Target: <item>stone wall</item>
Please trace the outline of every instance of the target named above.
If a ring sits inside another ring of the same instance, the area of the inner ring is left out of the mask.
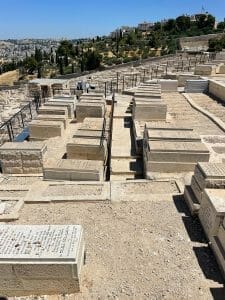
[[[209,46],[209,40],[213,38],[219,38],[223,36],[225,34],[221,33],[217,33],[219,34],[213,34],[205,35],[190,37],[181,38],[180,41],[180,43],[182,50],[193,51],[207,51]]]

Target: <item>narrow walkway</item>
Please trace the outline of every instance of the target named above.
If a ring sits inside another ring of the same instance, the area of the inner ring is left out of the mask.
[[[193,99],[195,103],[208,111],[220,119],[224,122],[225,122],[225,104],[216,100],[212,98],[208,95],[201,93],[191,93],[187,94],[190,95],[191,99]]]
[[[140,156],[136,152],[134,143],[133,139],[132,124],[131,109],[131,105],[132,97],[125,95],[116,95],[116,99],[117,103],[115,105],[113,120],[112,145],[111,156],[111,180],[122,180],[139,178],[143,178],[142,164],[142,160]]]

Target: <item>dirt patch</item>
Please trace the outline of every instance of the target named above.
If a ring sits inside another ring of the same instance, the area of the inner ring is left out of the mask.
[[[18,80],[19,76],[19,72],[16,70],[14,71],[12,71],[4,73],[1,75],[0,76],[0,85],[13,85],[13,82]]]

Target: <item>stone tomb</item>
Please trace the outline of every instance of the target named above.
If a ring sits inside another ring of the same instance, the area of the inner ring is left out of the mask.
[[[74,105],[73,103],[63,102],[56,101],[52,100],[53,101],[49,101],[44,104],[44,107],[53,107],[66,108],[68,111],[68,117],[73,119],[74,118],[74,114],[75,108],[74,110]]]
[[[66,117],[67,119],[68,117],[68,108],[63,107],[51,106],[43,106],[45,105],[41,106],[38,110],[38,114],[46,114],[51,115],[49,114],[58,115],[62,115]]]
[[[209,151],[206,146],[202,143],[198,142],[181,142],[159,141],[149,141],[145,139],[143,145],[143,149],[144,163],[146,172],[182,172],[193,171],[195,166],[197,162],[202,161],[208,161],[210,155]]]
[[[222,224],[219,227],[219,229],[217,235],[212,237],[211,240],[211,246],[217,260],[219,266],[222,272],[223,277],[225,278],[225,219],[224,219]]]
[[[95,138],[99,139],[104,138],[103,131],[86,130],[79,130],[79,129],[74,133],[73,138],[80,138],[95,139]]]
[[[159,82],[161,86],[161,90],[163,93],[168,92],[177,92],[178,90],[178,80],[170,80],[162,79],[160,80],[159,81]]]
[[[39,114],[36,119],[37,120],[53,121],[58,121],[63,122],[64,126],[64,129],[66,129],[67,125],[67,120],[65,116],[61,115],[62,116],[58,115],[53,115]]]
[[[82,122],[86,117],[100,118],[104,117],[106,109],[104,103],[84,103],[80,102],[82,103],[78,103],[76,107],[76,117],[78,122]]]
[[[159,129],[161,130],[153,129],[145,129],[144,132],[144,138],[148,139],[146,140],[158,141],[156,140],[169,141],[178,141],[197,142],[201,142],[201,140],[200,136],[192,131],[177,130],[171,129],[173,130],[167,129]]]
[[[29,123],[29,128],[30,140],[34,140],[32,141],[39,140],[45,140],[54,137],[58,136],[62,136],[62,135],[64,131],[64,122],[62,121],[48,121],[44,120],[40,119],[42,120],[33,120],[33,121]]]
[[[134,102],[132,114],[132,116],[134,120],[153,121],[166,120],[167,109],[167,105],[163,102],[161,101],[157,102],[141,103],[136,103],[135,99]]]
[[[224,189],[225,187],[225,164],[221,163],[211,163],[199,162],[196,166],[191,181],[191,185],[185,187],[184,195],[186,203],[189,207],[192,214],[198,213],[198,211],[202,202],[202,198],[203,192],[205,188]],[[197,205],[193,206],[194,202]]]
[[[202,199],[201,206],[199,210],[199,218],[204,230],[209,241],[212,237],[218,234],[218,231],[219,227],[222,223],[225,216],[225,190],[223,189],[205,189],[203,193]]]
[[[103,98],[104,96],[104,94],[100,93],[84,93],[80,96],[83,98]]]
[[[49,99],[48,102],[60,102],[68,104],[72,104],[75,111],[77,100],[75,96],[74,97],[70,97],[54,96],[54,97]]]
[[[57,161],[48,165],[44,166],[44,179],[58,180],[81,181],[104,181],[104,167],[102,161],[98,161],[70,159],[61,159]]]
[[[151,91],[139,91],[134,94],[134,97],[145,98],[152,98],[161,99],[161,91],[156,91],[158,90],[153,91],[153,90]]]
[[[43,173],[43,159],[45,152],[46,154],[47,149],[46,145],[41,142],[7,142],[0,147],[0,155],[2,171],[5,174],[25,174],[32,173],[30,174],[39,173]]]
[[[208,76],[217,74],[216,73],[216,69],[217,69],[216,65],[212,65],[206,64],[204,65],[198,65],[195,67],[195,71],[194,74],[197,75]]]
[[[200,162],[202,163],[198,163],[195,169],[195,178],[202,191],[206,188],[216,188],[225,189],[225,164],[223,163],[208,163]]]
[[[67,158],[70,159],[75,159],[94,160],[98,160],[105,161],[107,158],[107,143],[105,139],[99,138],[101,139],[95,138],[96,139],[90,138],[73,138],[70,143],[67,144]]]
[[[209,151],[207,147],[202,143],[194,142],[174,142],[154,141],[150,141],[149,143],[149,147],[150,151],[147,157],[151,160],[156,161],[160,159],[162,161],[170,161],[174,162],[178,161],[185,162],[192,162],[196,163],[199,161],[208,161],[209,159]]]
[[[0,290],[2,296],[20,296],[39,295],[62,294],[71,294],[80,291],[80,274],[84,259],[84,246],[83,230],[80,225],[0,225]]]
[[[80,130],[87,130],[102,131],[104,123],[104,118],[85,118],[83,122],[83,123],[80,124],[79,129]]]

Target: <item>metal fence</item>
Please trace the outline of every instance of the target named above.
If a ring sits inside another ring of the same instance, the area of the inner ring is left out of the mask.
[[[29,103],[22,107],[22,108],[6,121],[0,125],[0,144],[3,144],[4,142],[11,141],[11,142],[15,140],[27,127],[30,121],[35,117],[36,117],[38,108],[41,104],[40,97],[36,96],[33,100],[29,101]]]

